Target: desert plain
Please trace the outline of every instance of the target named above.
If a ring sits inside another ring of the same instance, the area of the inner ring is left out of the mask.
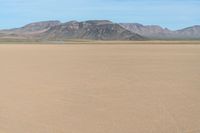
[[[52,45],[44,44],[0,44],[0,133],[200,133],[200,42],[171,42],[166,42],[88,42],[81,43],[81,42]]]

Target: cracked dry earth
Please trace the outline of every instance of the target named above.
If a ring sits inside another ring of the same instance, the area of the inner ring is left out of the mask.
[[[200,45],[108,45],[103,45],[0,45],[0,133],[200,133]]]

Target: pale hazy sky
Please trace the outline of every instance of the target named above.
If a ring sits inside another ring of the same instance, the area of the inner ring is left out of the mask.
[[[65,22],[71,20],[76,20],[83,21],[81,20],[100,19],[107,19],[111,20],[115,22],[134,22],[145,24],[154,24],[159,25],[173,29],[177,29],[193,25],[200,25],[200,0],[0,0],[0,29],[5,28],[9,28],[18,27],[31,22],[49,20],[59,20]]]

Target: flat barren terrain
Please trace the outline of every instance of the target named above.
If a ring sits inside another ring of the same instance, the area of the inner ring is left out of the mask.
[[[122,42],[118,45],[110,45],[111,42],[106,43],[100,42],[94,45],[90,44],[76,45],[69,44],[61,45],[53,45],[19,44],[15,45],[5,44],[0,44],[0,133],[200,133],[200,45],[192,42],[180,46],[181,42],[172,45],[171,42],[166,42],[164,46],[157,43],[154,45],[148,45],[148,43],[136,45],[132,45]]]

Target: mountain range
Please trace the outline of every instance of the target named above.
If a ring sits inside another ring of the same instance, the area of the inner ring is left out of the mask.
[[[10,29],[4,30],[0,30],[0,40],[23,40],[54,41],[65,41],[71,39],[77,39],[100,40],[145,40],[152,39],[150,40],[161,39],[169,40],[173,39],[177,39],[184,40],[193,39],[195,40],[200,39],[200,25],[190,27],[179,30],[173,31],[169,29],[161,27],[157,25],[144,25],[136,23],[114,23],[108,20],[91,20],[87,21],[80,22],[76,21],[71,21],[64,23],[59,22],[61,21],[46,21],[31,23],[19,28]]]
[[[155,25],[146,25],[146,26],[141,24],[135,23],[120,23],[121,26],[128,30],[146,37],[150,39],[165,39],[167,40],[172,39],[176,39],[185,40],[192,39],[196,40],[200,39],[200,25],[197,25],[174,31],[167,28],[162,28],[161,26]]]

